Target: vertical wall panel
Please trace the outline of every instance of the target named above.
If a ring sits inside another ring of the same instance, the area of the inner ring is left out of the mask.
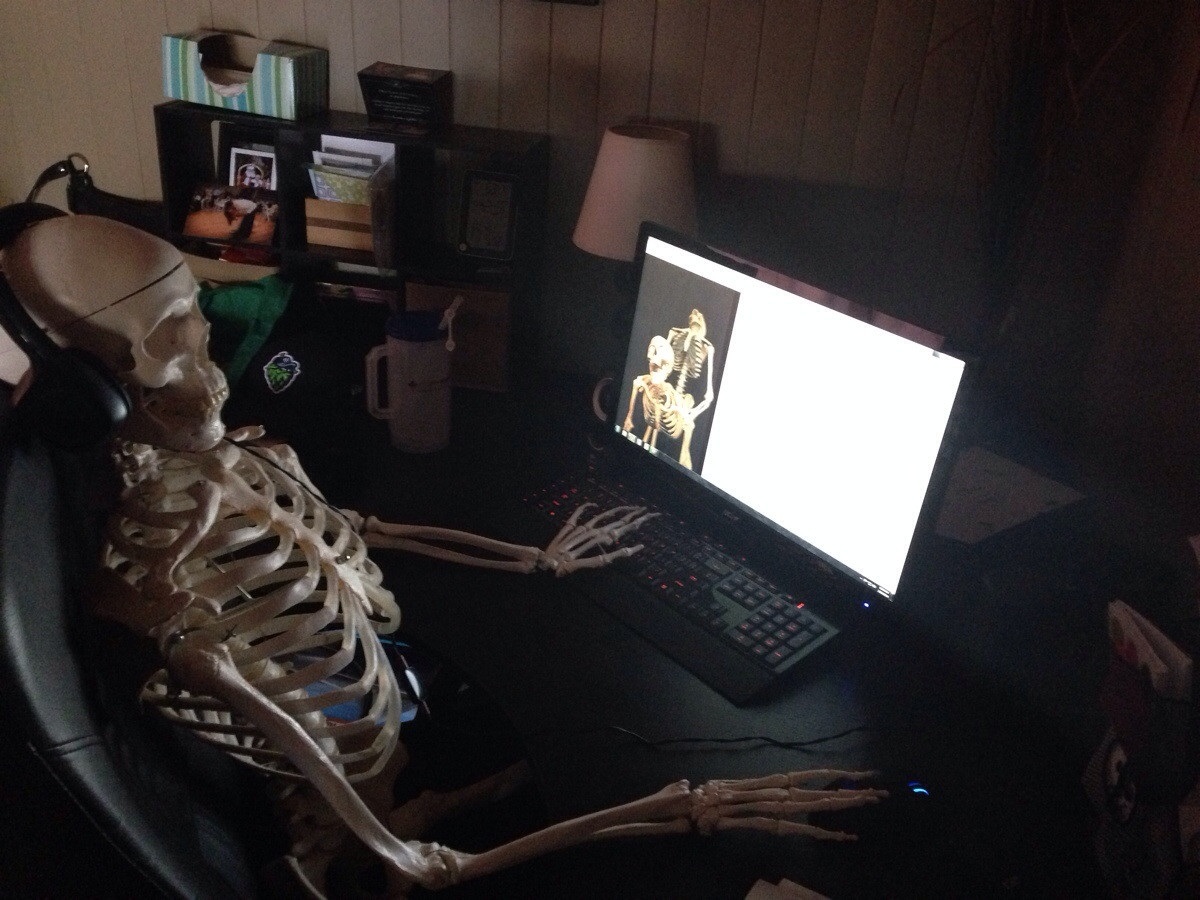
[[[544,132],[548,127],[549,102],[551,5],[535,0],[502,0],[501,15],[499,109],[499,123],[501,127]]]
[[[362,111],[363,104],[357,78],[357,70],[355,62],[353,8],[343,0],[305,0],[306,39],[308,44],[325,48],[329,51],[330,106],[334,109],[350,111]]]
[[[600,132],[610,125],[635,119],[644,119],[648,114],[655,17],[655,0],[610,0],[603,5],[603,13],[596,125]]]
[[[18,82],[22,49],[17,41],[0,41],[0,203],[8,203],[24,197],[28,188],[18,194],[19,186],[23,181],[20,157],[23,151],[23,137],[18,129],[24,128],[23,116],[19,115],[15,87]],[[15,35],[17,14],[11,6],[0,4],[0,35]],[[0,341],[0,353],[12,346],[10,341]],[[0,371],[0,377],[5,377],[5,373]]]
[[[356,71],[377,61],[401,63],[402,45],[400,0],[352,0],[354,15],[354,42]]]
[[[99,186],[115,193],[138,197],[146,195],[139,160],[139,143],[130,137],[136,133],[136,113],[129,90],[129,76],[123,52],[124,24],[120,14],[120,0],[99,0],[78,4],[78,13],[82,32],[89,37],[81,45],[81,62],[85,72],[114,72],[114,78],[84,78],[78,86],[84,105],[85,133],[78,134],[79,148],[93,166],[93,176]]]
[[[401,32],[403,44],[400,61],[406,65],[445,70],[450,69],[450,45],[449,0],[401,0]]]
[[[298,43],[307,43],[307,36],[304,3],[296,0],[257,0],[259,28],[259,37],[268,40],[281,40]]]
[[[801,179],[823,182],[844,183],[849,179],[864,83],[871,48],[876,4],[873,0],[854,0],[854,2],[827,2],[822,5],[810,92],[805,116],[800,170]]]
[[[601,11],[598,7],[557,6],[553,8],[551,23],[551,73],[549,97],[549,131],[554,141],[551,163],[560,199],[576,210],[590,173],[599,137],[595,130],[598,92],[598,70],[601,29]],[[551,211],[549,223],[552,231],[560,231],[575,214],[560,209]]]
[[[153,107],[164,100],[162,85],[162,36],[167,30],[167,19],[163,0],[121,0],[121,19],[124,42],[123,51],[128,74],[134,119],[134,131],[129,137],[137,142],[144,197],[157,198],[161,196],[157,148],[153,114]]]
[[[455,121],[464,124],[487,126],[496,126],[499,118],[500,32],[500,0],[451,0],[450,13],[450,58],[455,80]]]
[[[7,45],[4,51],[9,70],[5,72],[5,88],[18,123],[16,134],[20,135],[13,174],[15,181],[6,192],[18,199],[23,199],[41,169],[54,160],[46,157],[54,153],[57,112],[54,108],[53,88],[46,84],[46,63],[53,65],[59,61],[53,38],[46,30],[40,7],[31,14],[29,10],[7,10],[3,13],[11,27],[19,28],[24,37],[20,43]],[[56,202],[60,192],[54,191],[45,197],[50,202]]]
[[[701,146],[701,165],[715,163],[724,172],[741,173],[746,170],[755,88],[755,77],[758,67],[763,13],[762,0],[711,0],[704,55],[705,61],[700,102],[700,120],[713,128],[707,134],[716,137],[716,146]]]
[[[696,122],[699,115],[701,86],[704,73],[704,50],[707,31],[708,3],[700,0],[657,0],[650,98],[650,117],[667,121]]]
[[[879,0],[875,19],[871,53],[866,72],[855,137],[851,178],[854,183],[887,190],[897,190],[902,184],[911,128],[915,112],[933,18],[935,0]]]
[[[72,152],[79,139],[80,124],[87,121],[87,104],[81,86],[89,80],[90,74],[83,67],[84,44],[91,38],[83,32],[75,4],[69,0],[45,0],[27,9],[25,21],[32,37],[41,49],[38,61],[40,72],[29,72],[30,80],[40,82],[40,115],[43,125],[43,145],[37,150],[43,158],[33,162],[42,168]]]
[[[167,30],[172,33],[212,27],[213,23],[212,5],[210,0],[171,0],[166,3]],[[89,5],[85,0],[80,3],[81,7]]]
[[[821,0],[766,0],[746,169],[748,174],[791,179],[798,170],[817,38]]]
[[[610,318],[611,299],[602,294],[606,284],[585,268],[581,277],[580,266],[591,266],[601,262],[572,246],[570,238],[595,157],[597,145],[596,119],[602,11],[601,7],[555,5],[551,16],[551,63],[548,122],[551,141],[550,175],[552,203],[547,216],[548,233],[543,328],[543,336],[550,358],[586,358],[594,352]]]
[[[946,284],[942,290],[950,304],[956,297],[965,298],[979,291],[981,286],[971,281],[963,282],[959,276],[963,273],[977,274],[984,256],[984,198],[993,148],[992,140],[997,92],[998,54],[1000,48],[991,36],[1000,33],[1011,24],[1008,19],[1014,12],[1008,3],[996,3],[982,54],[966,132],[958,159],[953,185],[954,199],[950,206],[945,230],[938,243],[942,259],[941,272]],[[975,311],[967,302],[961,306],[968,315]]]
[[[257,0],[210,0],[212,13],[212,25],[218,29],[239,32],[254,36],[261,36],[261,26]],[[167,0],[167,6],[171,5],[174,0]]]
[[[983,5],[973,0],[938,0],[910,141],[903,185],[897,210],[893,252],[894,274],[905,285],[927,285],[938,280],[941,246],[954,196],[955,180],[968,131],[992,14],[992,4]],[[926,296],[920,301],[926,304],[929,326],[942,333],[949,332],[964,313],[962,298],[943,295]]]

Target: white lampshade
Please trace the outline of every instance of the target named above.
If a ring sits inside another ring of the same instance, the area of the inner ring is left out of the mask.
[[[648,220],[692,236],[696,230],[696,206],[690,137],[685,131],[660,126],[632,124],[609,127],[604,134],[573,236],[574,245],[592,254],[631,262],[635,257],[638,234],[642,221]]]

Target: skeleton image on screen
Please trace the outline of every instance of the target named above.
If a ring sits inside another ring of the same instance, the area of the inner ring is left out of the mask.
[[[708,341],[705,317],[699,309],[691,309],[687,327],[672,327],[665,338],[659,334],[652,338],[647,352],[648,372],[633,379],[629,406],[624,424],[625,431],[634,431],[633,413],[638,395],[642,396],[642,409],[646,425],[642,439],[656,449],[660,431],[680,440],[679,463],[686,468],[692,469],[690,446],[696,418],[708,409],[714,398],[713,376],[714,350],[712,343]],[[689,388],[690,382],[706,374],[707,382],[703,399],[698,404]]]

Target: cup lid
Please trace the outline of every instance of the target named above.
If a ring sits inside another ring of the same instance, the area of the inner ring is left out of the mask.
[[[415,342],[435,341],[442,337],[440,326],[442,312],[430,310],[407,310],[393,313],[387,320],[385,326],[386,335],[397,339]]]

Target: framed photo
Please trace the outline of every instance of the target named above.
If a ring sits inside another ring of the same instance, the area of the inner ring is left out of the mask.
[[[501,260],[511,259],[513,253],[517,182],[516,175],[486,172],[468,172],[464,181],[459,242],[459,251],[463,254]]]
[[[230,149],[229,186],[249,189],[262,189],[275,190],[277,186],[277,178],[274,152],[255,147],[235,147]]]
[[[219,183],[202,183],[194,189],[182,232],[188,236],[237,244],[270,245],[274,239],[279,210],[276,192],[261,188],[247,188]]]

